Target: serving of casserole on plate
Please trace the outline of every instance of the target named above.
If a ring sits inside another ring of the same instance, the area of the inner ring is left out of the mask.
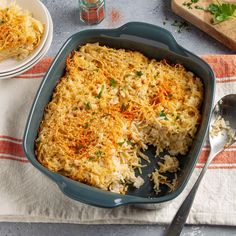
[[[32,17],[31,13],[29,11],[23,10],[20,6],[15,3],[11,3],[5,7],[0,9],[0,61],[10,58],[14,58],[18,60],[22,60],[35,50],[38,46],[43,35],[44,31],[44,25],[38,20]]]
[[[5,79],[14,77],[29,69],[37,63],[45,54],[48,50],[51,44],[53,35],[53,25],[51,15],[43,3],[39,0],[2,0],[0,3],[0,79]]]
[[[129,203],[156,203],[170,200],[177,196],[183,189],[193,169],[205,138],[212,106],[214,91],[214,76],[209,66],[203,61],[178,45],[169,32],[158,27],[143,23],[134,22],[113,30],[93,30],[83,31],[72,36],[63,46],[45,77],[37,94],[27,125],[24,140],[24,148],[26,155],[32,164],[56,182],[64,193],[77,200],[94,205],[104,207],[112,207]]]

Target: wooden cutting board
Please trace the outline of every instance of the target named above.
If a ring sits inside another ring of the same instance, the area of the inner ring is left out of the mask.
[[[190,9],[186,6],[182,5],[186,2],[191,2],[191,0],[172,0],[172,9],[175,13],[183,18],[187,21],[199,28],[225,45],[231,49],[235,50],[236,52],[236,19],[230,19],[215,25],[211,24],[212,15],[208,12],[194,8],[197,5],[205,8],[209,6],[209,4],[213,3],[213,0],[199,0],[198,2],[191,5],[192,9]],[[233,3],[235,3],[236,5],[236,1],[227,1]]]

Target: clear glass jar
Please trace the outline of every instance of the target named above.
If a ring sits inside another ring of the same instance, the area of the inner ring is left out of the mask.
[[[101,22],[104,19],[105,15],[105,1],[103,0],[79,0],[80,16],[80,20],[85,23],[88,24],[97,24]]]

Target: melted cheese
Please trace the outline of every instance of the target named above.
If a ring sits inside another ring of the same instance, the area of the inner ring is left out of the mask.
[[[173,154],[184,154],[188,151],[196,132],[201,117],[199,109],[202,101],[203,93],[202,81],[180,65],[170,65],[165,60],[161,61],[151,60],[139,52],[120,49],[115,49],[95,44],[86,44],[69,56],[66,62],[66,72],[57,85],[53,94],[52,99],[45,110],[44,117],[41,123],[36,142],[36,154],[39,161],[50,170],[58,172],[75,180],[110,191],[121,193],[125,193],[129,184],[139,187],[143,181],[135,175],[135,169],[142,167],[140,163],[140,157],[148,159],[141,151],[146,149],[148,145],[154,145],[157,149],[157,154],[165,149]]]

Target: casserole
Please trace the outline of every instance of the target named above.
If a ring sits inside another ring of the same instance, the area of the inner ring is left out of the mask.
[[[25,131],[24,140],[24,151],[29,161],[38,169],[54,181],[67,196],[79,201],[96,206],[110,208],[126,204],[155,203],[159,203],[171,200],[178,196],[184,188],[193,170],[196,163],[202,146],[205,140],[214,99],[215,82],[214,75],[209,65],[200,58],[191,53],[179,45],[168,31],[159,27],[144,23],[132,22],[124,25],[117,29],[104,29],[88,30],[82,31],[71,36],[62,47],[51,65],[42,82],[35,99],[29,116]],[[152,172],[155,168],[156,159],[154,158],[155,150],[152,146],[145,152],[150,158],[152,164],[143,170],[142,177],[145,181],[144,185],[138,189],[131,189],[124,195],[109,192],[74,181],[57,173],[50,171],[41,165],[36,158],[34,140],[36,139],[39,126],[44,114],[44,109],[50,100],[54,89],[58,81],[64,74],[66,58],[73,50],[87,43],[94,43],[99,41],[99,44],[115,48],[120,48],[138,51],[150,58],[154,58],[158,60],[165,59],[175,64],[180,63],[188,70],[192,72],[201,79],[204,85],[204,98],[201,111],[202,115],[202,120],[197,133],[190,150],[187,154],[179,158],[180,164],[180,170],[178,174],[178,184],[176,189],[172,192],[168,193],[167,189],[162,189],[161,195],[156,195],[151,184],[148,180],[148,174]]]

